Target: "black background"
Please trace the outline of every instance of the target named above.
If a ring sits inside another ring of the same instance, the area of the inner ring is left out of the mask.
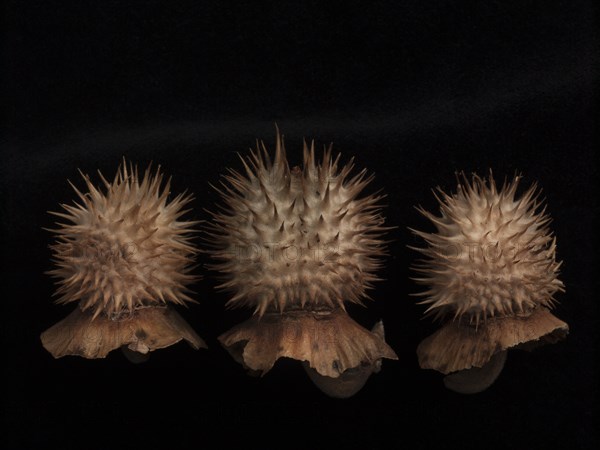
[[[132,445],[207,448],[212,437],[222,447],[234,441],[247,446],[309,447],[422,447],[583,448],[592,446],[598,371],[594,359],[597,334],[597,259],[593,225],[599,207],[591,188],[598,174],[593,158],[597,145],[592,98],[597,60],[591,1],[390,2],[279,2],[265,6],[247,2],[126,2],[6,1],[2,25],[3,126],[1,176],[3,345],[2,440],[6,448],[124,448]],[[250,314],[246,311],[224,311],[225,295],[214,292],[214,276],[200,267],[204,279],[194,285],[200,304],[180,311],[211,347],[197,352],[182,344],[154,353],[148,363],[134,367],[115,351],[106,360],[54,359],[40,346],[39,333],[68,314],[71,308],[52,305],[53,282],[43,273],[50,268],[50,234],[41,229],[54,223],[46,212],[74,198],[66,178],[82,184],[76,171],[114,173],[122,155],[145,166],[152,159],[173,176],[173,193],[189,188],[197,196],[189,218],[204,219],[218,197],[208,187],[227,166],[239,167],[236,152],[245,152],[257,137],[273,145],[275,121],[286,137],[289,160],[300,163],[302,137],[314,138],[319,146],[333,141],[336,149],[377,174],[370,191],[382,188],[388,193],[386,215],[394,229],[388,263],[366,309],[351,307],[350,314],[367,327],[383,317],[389,342],[398,354],[354,399],[330,400],[313,387],[296,361],[281,361],[262,379],[249,378],[218,344],[215,337]],[[412,207],[416,204],[435,210],[431,187],[455,188],[455,170],[486,172],[491,167],[499,179],[521,171],[525,185],[538,181],[547,197],[567,289],[554,313],[572,326],[568,340],[530,353],[512,352],[500,378],[485,394],[464,397],[444,390],[440,374],[418,369],[414,348],[435,329],[408,294],[420,290],[408,279],[415,254],[405,246],[419,243],[405,227],[432,228]]]

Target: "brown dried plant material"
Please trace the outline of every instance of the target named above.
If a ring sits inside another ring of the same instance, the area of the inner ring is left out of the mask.
[[[397,356],[380,336],[360,326],[342,309],[320,311],[308,310],[291,310],[283,314],[279,312],[266,313],[261,318],[256,315],[222,335],[219,340],[232,354],[234,358],[242,363],[248,368],[261,374],[268,372],[279,358],[284,357],[305,361],[321,375],[336,378],[348,370],[366,364],[371,365],[383,357],[393,359]]]
[[[272,161],[263,143],[246,158],[242,158],[244,174],[230,169],[218,189],[226,203],[219,212],[213,214],[213,221],[207,228],[207,242],[217,263],[211,267],[221,273],[223,281],[219,287],[231,294],[229,306],[246,306],[254,309],[254,317],[219,337],[221,342],[244,367],[263,374],[272,368],[277,358],[286,357],[304,361],[322,376],[336,378],[353,368],[374,364],[382,358],[396,359],[396,355],[380,336],[361,327],[346,314],[344,302],[360,303],[377,278],[375,272],[381,265],[380,257],[386,253],[382,236],[386,229],[379,204],[384,195],[375,194],[360,198],[359,194],[372,179],[364,170],[351,177],[352,161],[338,170],[340,156],[332,157],[331,148],[326,150],[320,163],[315,158],[314,145],[304,145],[303,167],[289,168],[282,138],[278,132],[275,155]]]
[[[310,366],[310,360],[302,362],[302,364],[310,379],[325,393],[331,397],[338,398],[349,398],[358,392],[366,383],[371,374],[377,373],[381,370],[382,362],[382,358],[374,359],[361,359],[361,363],[345,370],[340,373],[338,377],[332,377],[323,375],[314,368]],[[385,342],[383,321],[378,321],[371,330],[371,334],[380,338],[380,342]],[[387,354],[386,357],[392,359],[396,358],[394,353],[386,349],[380,349]]]
[[[492,318],[476,327],[452,321],[448,322],[436,332],[421,342],[417,350],[420,366],[425,369],[433,369],[445,374],[472,368],[482,367],[491,359],[494,354],[534,341],[542,343],[553,343],[564,338],[568,332],[568,325],[557,318],[545,307],[535,308],[529,315],[518,315]]]
[[[63,204],[64,212],[51,212],[63,220],[53,232],[58,236],[52,248],[56,268],[48,273],[58,279],[57,303],[77,303],[76,309],[65,319],[41,334],[42,344],[54,356],[77,355],[89,358],[102,358],[112,350],[124,346],[141,354],[171,345],[183,339],[195,348],[206,347],[203,342],[168,304],[182,304],[193,301],[187,286],[197,278],[190,273],[196,250],[190,240],[195,222],[178,220],[185,212],[182,208],[192,200],[191,195],[180,194],[168,202],[170,180],[161,188],[163,177],[159,167],[153,175],[149,166],[141,179],[136,167],[123,161],[113,181],[109,182],[100,174],[105,190],[96,188],[87,175],[82,175],[89,191],[84,194],[72,185],[81,200],[72,206]]]
[[[548,226],[550,219],[544,209],[540,211],[539,191],[534,184],[521,198],[516,195],[519,177],[498,189],[491,173],[487,180],[474,175],[470,182],[463,174],[456,194],[450,196],[440,190],[435,194],[440,204],[440,216],[435,216],[419,208],[420,212],[435,224],[437,233],[413,232],[427,241],[428,246],[417,250],[427,257],[414,268],[422,275],[415,280],[429,289],[419,295],[426,298],[421,303],[429,306],[426,312],[445,322],[442,328],[422,342],[417,349],[420,367],[437,370],[445,374],[473,370],[470,374],[452,375],[446,382],[447,387],[465,393],[480,392],[496,380],[506,357],[495,356],[511,348],[521,348],[536,343],[554,342],[564,338],[568,332],[568,325],[550,314],[556,292],[564,291],[564,285],[558,278],[561,263],[556,261],[556,241]],[[484,368],[492,361],[494,370],[474,370]]]
[[[181,316],[169,306],[138,309],[117,320],[111,319],[104,315],[99,315],[94,319],[91,312],[76,308],[70,315],[41,334],[42,344],[57,358],[67,355],[75,355],[90,359],[99,358],[104,358],[111,350],[122,347],[126,347],[131,351],[143,354],[173,345],[183,339],[195,349],[205,347],[204,343]]]

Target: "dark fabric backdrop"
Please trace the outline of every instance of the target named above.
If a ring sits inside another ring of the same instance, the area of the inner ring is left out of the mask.
[[[596,78],[597,49],[592,1],[282,2],[271,3],[214,1],[130,2],[5,1],[2,22],[3,123],[1,173],[3,390],[2,413],[4,448],[121,448],[127,446],[204,448],[215,437],[221,448],[234,442],[247,446],[397,448],[408,447],[589,448],[596,441],[592,423],[596,412],[598,371],[594,360],[597,338],[597,199],[593,189],[598,173],[593,157],[598,145],[593,95]],[[195,352],[183,344],[156,352],[146,365],[131,366],[118,351],[101,361],[71,357],[55,360],[40,346],[39,333],[68,314],[71,308],[53,305],[48,233],[54,219],[45,212],[75,198],[67,178],[82,186],[77,171],[114,173],[122,155],[145,166],[152,159],[173,176],[173,193],[189,188],[196,196],[189,218],[204,220],[218,196],[208,187],[226,167],[240,167],[236,152],[245,152],[258,137],[273,145],[276,122],[285,135],[290,162],[299,164],[303,137],[334,147],[377,175],[370,189],[387,191],[386,219],[398,228],[391,232],[390,255],[367,308],[349,307],[350,314],[366,327],[383,317],[389,342],[399,355],[354,398],[343,401],[328,399],[313,387],[297,362],[281,361],[262,379],[249,378],[218,344],[215,337],[249,315],[248,311],[224,311],[225,295],[214,292],[214,275],[199,267],[204,279],[193,285],[200,303],[179,311],[207,341],[211,349]],[[412,206],[437,207],[429,188],[455,189],[455,170],[487,172],[490,167],[499,178],[521,172],[526,186],[537,181],[544,190],[557,239],[566,291],[554,313],[572,326],[567,340],[530,353],[512,352],[497,383],[482,395],[460,396],[444,389],[440,374],[418,369],[414,348],[435,329],[409,295],[419,290],[409,279],[409,266],[417,255],[406,247],[419,243],[406,227],[431,228]]]

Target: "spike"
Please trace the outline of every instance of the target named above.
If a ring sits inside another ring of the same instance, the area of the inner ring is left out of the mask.
[[[519,177],[498,189],[491,171],[486,179],[473,174],[470,181],[463,172],[456,172],[458,186],[456,194],[447,195],[439,187],[433,191],[440,206],[441,217],[434,216],[419,206],[417,210],[437,226],[437,233],[427,233],[410,229],[413,233],[426,241],[428,246],[422,249],[409,246],[427,257],[414,270],[424,275],[416,281],[432,287],[424,295],[426,302],[431,304],[426,313],[436,310],[442,315],[454,313],[454,321],[465,315],[476,328],[498,312],[514,314],[516,309],[524,314],[532,308],[520,297],[512,297],[517,287],[528,293],[529,298],[541,298],[540,293],[547,292],[539,302],[544,305],[557,289],[546,284],[545,277],[529,278],[528,274],[539,263],[554,265],[554,253],[544,256],[537,249],[550,239],[541,224],[545,213],[534,215],[538,207],[535,184],[520,198],[515,197]],[[490,244],[494,246],[494,252],[487,249]],[[493,299],[489,295],[490,290],[495,293]],[[443,302],[435,300],[443,298]]]
[[[137,167],[123,159],[112,183],[99,172],[105,191],[97,190],[89,177],[80,171],[89,192],[84,194],[69,182],[83,203],[75,206],[62,205],[69,214],[50,213],[68,220],[73,224],[60,224],[60,229],[52,232],[57,233],[59,245],[52,246],[57,266],[62,268],[50,272],[62,279],[56,292],[64,294],[63,301],[69,302],[81,300],[81,309],[93,308],[93,316],[119,314],[123,310],[132,311],[139,306],[142,300],[148,302],[149,282],[157,295],[162,295],[162,289],[170,289],[166,283],[170,279],[175,279],[186,270],[195,251],[194,247],[188,244],[190,222],[175,222],[186,211],[169,209],[169,205],[181,205],[189,201],[189,197],[179,197],[167,206],[166,199],[169,191],[170,179],[159,197],[158,190],[162,176],[159,165],[155,175],[151,175],[149,165],[140,186]],[[179,289],[170,290],[170,301],[181,303],[183,298]],[[170,263],[157,266],[148,262],[161,257]],[[155,224],[148,232],[139,229],[140,223]],[[144,244],[154,238],[153,245]],[[168,248],[175,252],[170,254]]]
[[[272,165],[264,144],[259,143],[260,157],[251,152],[250,160],[255,170],[244,177],[233,175],[222,180],[238,192],[244,187],[243,196],[248,205],[243,208],[236,207],[238,201],[224,188],[220,193],[225,204],[220,215],[213,215],[213,225],[208,225],[207,236],[216,250],[212,254],[219,263],[215,266],[227,281],[219,288],[230,291],[234,300],[229,304],[254,306],[257,316],[273,310],[282,311],[291,304],[306,307],[317,304],[327,308],[340,307],[344,300],[359,303],[370,283],[378,279],[370,273],[379,267],[378,257],[384,254],[381,235],[385,230],[382,216],[378,214],[381,195],[368,196],[363,199],[356,199],[359,192],[373,178],[364,170],[351,177],[354,165],[352,160],[338,172],[340,154],[332,161],[332,147],[326,148],[318,161],[315,155],[315,142],[303,141],[303,167],[289,170],[281,135],[277,134]],[[243,262],[231,249],[240,244],[245,248],[263,249],[266,242],[274,242],[279,256]],[[344,222],[344,233],[340,233],[340,222]],[[256,173],[260,173],[258,183],[253,179]],[[251,280],[261,283],[246,285]],[[346,176],[349,181],[343,186]]]

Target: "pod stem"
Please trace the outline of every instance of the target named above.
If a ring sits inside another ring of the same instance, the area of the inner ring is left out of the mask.
[[[504,366],[507,356],[507,351],[505,350],[494,354],[488,362],[482,367],[475,367],[459,371],[446,376],[444,379],[444,385],[449,389],[455,392],[463,394],[473,394],[482,392],[492,385],[498,377]]]
[[[123,354],[127,360],[134,364],[138,364],[147,362],[150,357],[150,352],[145,353],[141,353],[130,349],[126,346],[121,346],[121,350]]]

